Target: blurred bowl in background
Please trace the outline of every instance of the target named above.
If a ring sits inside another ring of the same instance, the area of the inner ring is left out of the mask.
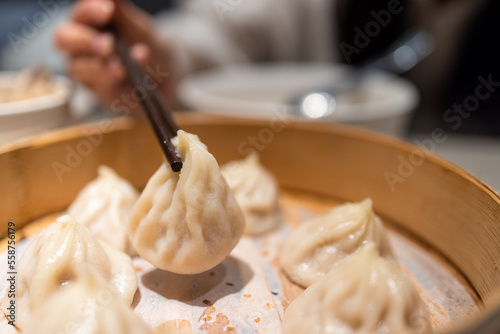
[[[70,117],[69,110],[69,104],[72,88],[72,82],[67,78],[60,76],[52,75],[52,91],[41,96],[28,98],[11,102],[0,103],[0,145],[4,144],[19,138],[35,135],[45,131],[53,129],[67,123]],[[0,72],[0,89],[6,89],[12,85],[18,72]]]
[[[296,96],[314,89],[322,90],[344,77],[351,70],[347,66],[324,63],[268,63],[255,65],[256,64],[233,65],[208,70],[189,75],[179,83],[178,92],[179,99],[186,107],[198,110],[227,115],[260,118],[272,118],[278,113],[292,116],[290,101]],[[415,86],[405,79],[383,71],[371,71],[364,76],[355,90],[344,93],[337,98],[337,107],[334,114],[320,120],[345,123],[396,136],[402,135],[405,131],[411,112],[418,103],[419,96]]]

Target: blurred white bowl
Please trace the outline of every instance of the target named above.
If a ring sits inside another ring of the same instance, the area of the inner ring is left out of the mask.
[[[52,93],[37,97],[23,100],[5,103],[0,103],[0,145],[22,137],[32,136],[40,133],[60,126],[68,122],[69,116],[68,106],[72,88],[72,84],[70,80],[61,76],[53,76],[53,82],[56,88]],[[0,86],[9,86],[17,72],[0,72]]]
[[[214,113],[238,116],[265,118],[275,117],[276,113],[289,114],[290,109],[288,103],[293,97],[316,88],[320,89],[327,87],[349,70],[346,66],[323,63],[269,63],[256,65],[235,65],[212,69],[190,75],[180,82],[178,92],[181,102],[189,108]],[[410,113],[418,102],[419,97],[416,88],[406,80],[386,72],[374,71],[362,78],[359,89],[339,96],[337,100],[337,109],[332,116],[321,121],[333,121],[352,124],[392,135],[400,135],[404,132]]]

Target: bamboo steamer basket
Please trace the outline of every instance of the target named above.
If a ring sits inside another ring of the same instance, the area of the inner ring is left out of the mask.
[[[284,119],[262,120],[255,119],[247,120],[196,113],[183,113],[175,115],[181,128],[198,135],[221,164],[239,158],[251,148],[256,148],[264,164],[277,178],[281,187],[287,191],[305,193],[315,196],[332,198],[339,202],[356,201],[370,196],[373,200],[374,209],[390,225],[424,246],[430,252],[454,268],[476,295],[481,312],[469,320],[470,324],[454,328],[451,332],[472,333],[479,322],[485,327],[488,319],[494,322],[496,306],[500,304],[500,195],[491,188],[460,168],[416,146],[390,137],[343,125],[293,121]],[[14,221],[21,237],[32,235],[38,228],[31,222],[65,209],[84,186],[96,176],[97,167],[104,164],[110,166],[139,189],[143,188],[162,160],[162,154],[154,136],[145,122],[128,119],[117,119],[81,126],[47,134],[0,148],[0,233],[7,234],[7,222]]]

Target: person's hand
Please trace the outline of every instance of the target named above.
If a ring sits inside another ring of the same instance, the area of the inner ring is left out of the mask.
[[[157,86],[170,103],[173,103],[173,76],[171,72],[171,63],[167,46],[161,44],[156,37],[152,20],[148,15],[137,8],[127,1],[109,0],[82,0],[76,3],[73,14],[73,20],[59,27],[55,34],[55,43],[68,57],[68,73],[76,80],[82,83],[94,91],[100,99],[114,111],[128,114],[138,109],[139,103],[144,89],[151,89]],[[126,73],[120,62],[114,53],[114,43],[112,35],[102,30],[112,21],[123,33],[131,45],[130,52],[133,58],[145,68],[148,75],[142,87],[132,87],[126,77]]]

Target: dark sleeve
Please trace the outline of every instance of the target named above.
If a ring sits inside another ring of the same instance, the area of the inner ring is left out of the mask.
[[[500,135],[500,22],[499,18],[500,8],[500,1],[490,0],[484,6],[472,22],[459,50],[456,64],[444,95],[443,104],[443,111],[457,104],[463,106],[462,116],[455,112],[449,116],[462,117],[462,121],[450,122],[446,125],[456,132],[474,133],[488,135]]]
[[[392,0],[339,0],[337,3],[337,11],[336,20],[334,20],[338,34],[340,60],[345,63],[355,65],[373,56],[387,48],[396,38],[400,36],[406,25],[406,17],[410,7],[409,0],[396,1]]]

